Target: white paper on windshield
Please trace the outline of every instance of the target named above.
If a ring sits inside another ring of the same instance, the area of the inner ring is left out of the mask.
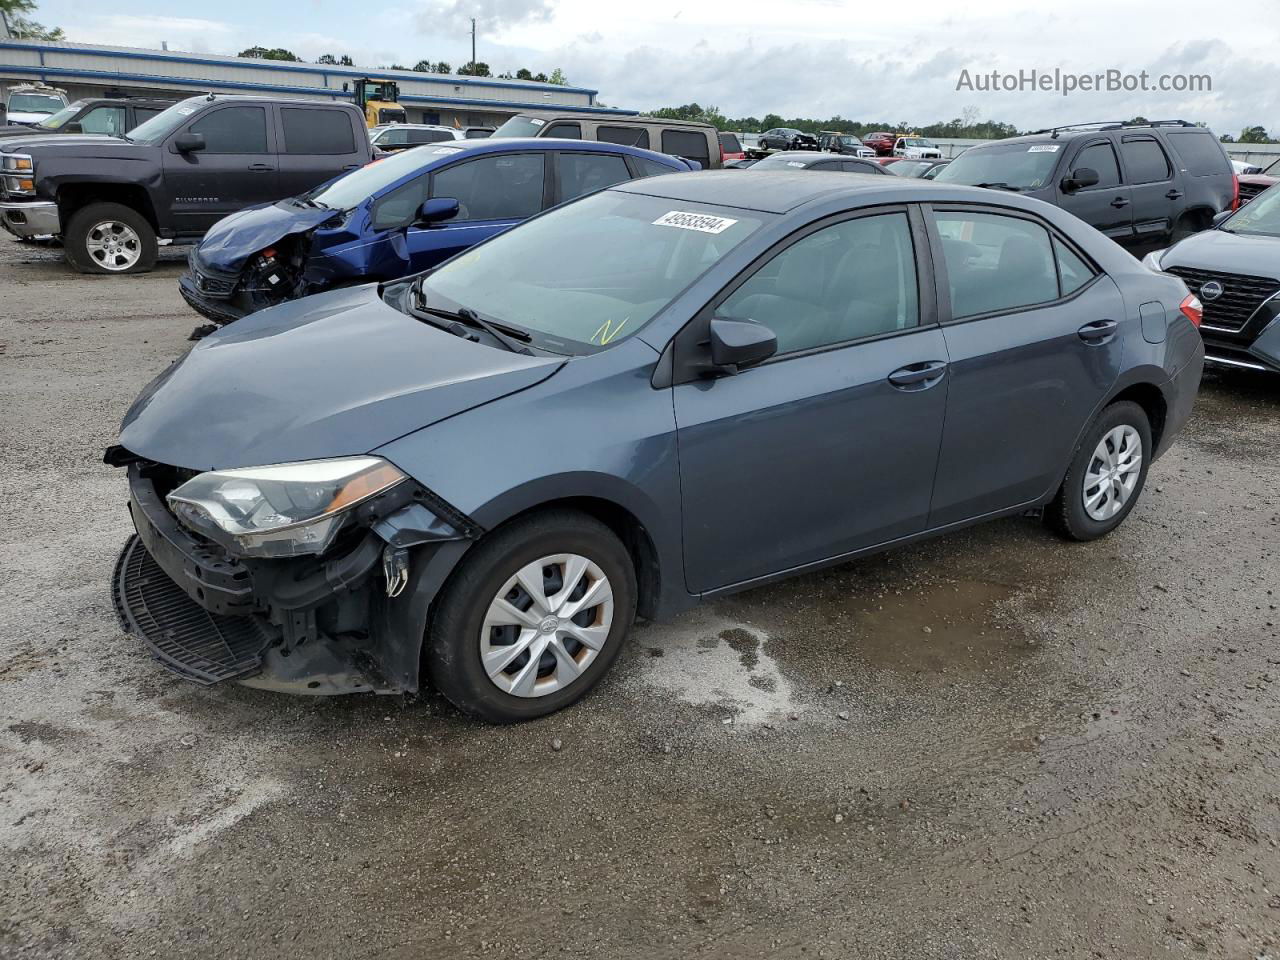
[[[530,123],[537,127],[544,125],[546,121],[542,119],[534,118],[530,118]]]
[[[177,111],[179,115],[187,116],[196,111],[196,107],[180,107]]]
[[[1034,145],[1028,148],[1028,153],[1040,153],[1047,152],[1052,153],[1058,151],[1060,145]]]
[[[667,226],[713,234],[719,234],[739,221],[733,219],[692,212],[670,211],[654,221],[653,225]]]
[[[787,166],[797,168],[804,168],[805,164],[803,162],[793,161],[788,161],[786,164]]]
[[[431,151],[435,154],[451,154],[461,152],[462,148],[454,147],[442,147]]]

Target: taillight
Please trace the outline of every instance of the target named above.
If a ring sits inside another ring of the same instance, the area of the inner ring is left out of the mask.
[[[1188,294],[1181,303],[1179,307],[1179,311],[1188,318],[1194,327],[1199,328],[1201,324],[1203,313],[1203,306],[1199,298],[1193,294]]]
[[[1238,211],[1240,204],[1240,183],[1238,175],[1233,174],[1233,197],[1231,207],[1232,211]]]

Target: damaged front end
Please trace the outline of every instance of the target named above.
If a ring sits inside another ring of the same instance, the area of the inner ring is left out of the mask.
[[[106,463],[129,468],[130,509],[137,534],[127,542],[116,566],[112,591],[123,630],[142,639],[155,659],[182,677],[203,684],[234,681],[250,686],[295,693],[412,692],[418,688],[421,647],[430,603],[456,562],[481,532],[470,520],[385,461],[370,457],[202,473],[151,462],[116,446],[107,452]],[[301,469],[309,473],[305,482],[289,478]]]

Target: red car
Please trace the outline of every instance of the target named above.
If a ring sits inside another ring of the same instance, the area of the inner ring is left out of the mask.
[[[878,156],[890,156],[898,136],[894,132],[881,131],[871,133],[861,138],[864,144],[874,150]]]
[[[1251,200],[1263,191],[1280,181],[1280,160],[1276,160],[1259,174],[1245,175],[1238,176],[1239,188],[1239,199],[1242,204]]]
[[[722,164],[729,161],[745,159],[746,155],[744,149],[737,136],[730,132],[719,132],[718,136],[720,147]]]

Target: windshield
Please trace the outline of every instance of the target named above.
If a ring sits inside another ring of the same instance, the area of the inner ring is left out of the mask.
[[[1221,225],[1221,229],[1234,234],[1280,237],[1280,187],[1273,186],[1257,196]]]
[[[154,145],[160,143],[171,133],[186,122],[191,115],[196,112],[205,97],[195,97],[176,103],[129,131],[127,138],[132,141]]]
[[[905,138],[903,142],[905,146],[916,147],[931,147],[935,145],[932,142],[924,138]]]
[[[1280,159],[1276,160],[1263,170],[1263,174],[1270,176],[1275,176],[1280,177]]]
[[[45,129],[57,129],[74,116],[84,105],[84,101],[78,100],[40,121],[36,126]]]
[[[459,152],[457,147],[427,147],[411,150],[405,150],[387,158],[366,165],[320,187],[304,196],[316,203],[338,210],[351,209],[378,192],[403,178],[416,172],[447,154]]]
[[[891,172],[900,176],[909,177],[918,177],[933,166],[931,162],[905,160],[893,164],[888,168]]]
[[[500,126],[491,134],[491,138],[510,137],[535,137],[547,122],[542,118],[523,116],[515,116],[508,120]]]
[[[854,136],[843,136],[839,138],[840,144],[844,146],[851,146],[856,147],[864,145],[858,137]]]
[[[61,98],[52,95],[16,93],[10,96],[8,104],[8,112],[51,114],[62,109],[65,104]]]
[[[968,185],[994,184],[1017,190],[1033,190],[1044,186],[1048,181],[1058,160],[1060,144],[1029,144],[1023,143],[971,148],[954,160],[933,179],[939,182],[949,182]]]
[[[591,353],[635,334],[682,291],[761,225],[763,214],[697,203],[607,190],[560,207],[504,233],[423,276],[421,283],[426,305],[454,309],[465,305],[487,319],[530,332],[535,346],[559,354]]]

